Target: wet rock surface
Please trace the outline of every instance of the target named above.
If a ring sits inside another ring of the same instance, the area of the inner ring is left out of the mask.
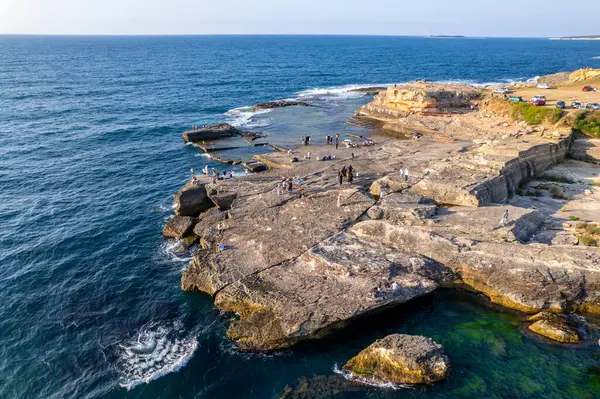
[[[393,334],[376,341],[345,364],[344,370],[350,373],[351,378],[360,382],[382,384],[388,383],[397,384],[427,384],[442,380],[448,377],[450,373],[450,362],[443,350],[442,346],[436,343],[430,338],[401,334]]]
[[[312,105],[304,101],[290,100],[279,100],[275,101],[271,101],[258,104],[253,107],[257,110],[272,109],[293,106],[304,106],[308,107]]]

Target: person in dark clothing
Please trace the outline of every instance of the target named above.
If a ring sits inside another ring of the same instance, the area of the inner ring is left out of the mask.
[[[338,171],[338,177],[339,185],[342,185],[343,181],[343,175],[341,171]]]
[[[287,183],[288,187],[288,192],[291,192],[293,187],[293,184],[292,179],[288,179]]]
[[[346,177],[347,175],[347,167],[344,165],[341,170],[341,173],[343,177]]]
[[[339,139],[337,135],[336,136],[336,140],[335,138],[336,145],[335,143],[336,149],[337,150],[339,146]]]
[[[351,170],[349,170],[348,173],[348,183],[352,183],[353,179],[353,174]]]

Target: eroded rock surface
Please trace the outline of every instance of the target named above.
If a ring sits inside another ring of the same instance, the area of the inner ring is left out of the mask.
[[[194,183],[190,181],[185,185],[175,194],[174,198],[176,205],[175,213],[179,216],[186,216],[197,217],[202,212],[214,206],[214,204],[210,199],[207,193],[205,183]]]
[[[430,338],[401,334],[393,334],[376,341],[345,364],[344,370],[350,372],[353,379],[370,383],[417,384],[427,384],[442,380],[448,377],[450,373],[450,362],[443,350],[442,346],[436,343]]]
[[[546,312],[541,312],[529,318],[528,320],[533,322],[528,328],[532,332],[561,343],[578,343],[582,340],[577,330],[585,330],[586,327],[582,321],[577,319],[577,317],[572,315],[559,315]]]

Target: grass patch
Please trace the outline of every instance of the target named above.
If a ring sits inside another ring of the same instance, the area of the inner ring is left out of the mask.
[[[572,221],[579,221],[580,219],[580,217],[576,216],[569,216],[569,220]]]
[[[512,117],[517,120],[524,121],[529,125],[539,125],[544,122],[548,122],[555,125],[563,116],[563,110],[556,108],[552,108],[540,107],[525,103],[517,103],[513,105]]]
[[[586,246],[597,246],[597,241],[592,237],[585,235],[578,235],[577,237],[580,243]]]
[[[600,113],[584,111],[578,114],[575,119],[574,124],[575,128],[585,134],[591,136],[600,138]]]
[[[597,226],[587,225],[585,229],[586,232],[590,234],[596,235],[600,235],[600,226],[596,225]]]

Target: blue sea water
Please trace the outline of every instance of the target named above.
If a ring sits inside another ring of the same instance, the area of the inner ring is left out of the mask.
[[[361,85],[400,83],[419,78],[480,84],[527,79],[550,73],[600,64],[600,42],[552,41],[537,39],[475,39],[445,40],[401,37],[301,36],[92,37],[0,36],[0,398],[279,398],[287,387],[309,390],[303,397],[334,397],[320,376],[336,376],[334,369],[377,338],[393,332],[429,335],[445,346],[455,370],[449,380],[432,387],[393,390],[377,388],[340,390],[337,397],[444,397],[551,398],[600,397],[600,360],[596,345],[572,348],[550,344],[525,333],[518,314],[487,306],[475,296],[443,291],[357,324],[324,341],[304,345],[282,353],[267,355],[241,353],[224,336],[230,316],[219,314],[208,297],[180,290],[180,274],[191,257],[174,253],[172,243],[161,236],[162,227],[172,212],[172,194],[188,179],[190,166],[200,170],[207,161],[194,147],[183,145],[180,133],[193,125],[226,121],[241,127],[266,133],[269,142],[290,146],[307,133],[315,137],[339,131],[362,130],[345,124],[353,111],[371,98],[347,89]],[[279,109],[255,114],[244,108],[263,101],[298,97],[314,103],[319,107]],[[247,157],[258,149],[246,148],[230,156]]]

